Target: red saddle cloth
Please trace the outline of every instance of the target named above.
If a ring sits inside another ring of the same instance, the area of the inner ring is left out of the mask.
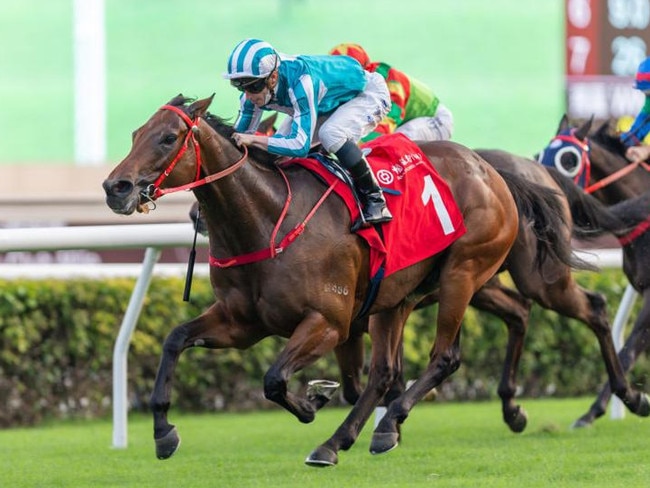
[[[357,233],[366,240],[370,248],[370,270],[372,278],[384,263],[386,276],[421,261],[442,251],[466,232],[462,215],[447,184],[440,176],[417,145],[402,134],[397,133],[376,138],[362,146],[375,175],[384,192],[388,207],[394,220],[380,225],[383,239],[374,227],[360,229]],[[330,184],[337,178],[315,159],[305,158],[295,158],[285,164],[299,164],[313,171]],[[334,190],[346,203],[353,223],[359,216],[359,210],[351,190],[347,185],[337,184]]]

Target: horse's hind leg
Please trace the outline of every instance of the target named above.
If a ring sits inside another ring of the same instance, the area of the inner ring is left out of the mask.
[[[475,308],[495,315],[500,318],[506,323],[508,330],[508,339],[506,356],[498,389],[498,393],[502,403],[503,420],[508,425],[512,432],[519,433],[525,429],[527,422],[527,415],[523,408],[514,401],[516,390],[516,374],[521,356],[530,313],[531,301],[526,299],[517,292],[502,285],[497,275],[485,284],[473,297],[470,303]]]
[[[648,416],[650,412],[650,404],[646,395],[632,388],[626,378],[615,349],[607,316],[606,303],[602,295],[585,290],[578,286],[567,269],[566,274],[557,276],[557,280],[550,284],[541,283],[533,284],[530,280],[530,272],[524,279],[521,275],[511,272],[519,290],[525,295],[535,299],[539,304],[564,316],[576,319],[586,324],[594,333],[598,341],[602,357],[606,368],[611,389],[623,402],[631,412],[641,416]]]
[[[263,338],[259,334],[249,328],[221,321],[214,306],[203,314],[193,320],[174,328],[164,342],[162,355],[158,369],[150,402],[154,423],[154,438],[156,445],[156,454],[159,459],[166,459],[173,455],[181,442],[175,426],[168,422],[167,415],[169,408],[173,374],[180,354],[189,347],[198,346],[213,348],[224,348],[229,347],[246,348]],[[238,337],[236,341],[231,338]]]
[[[634,364],[638,356],[650,347],[650,289],[644,291],[643,296],[644,299],[642,308],[634,324],[633,328],[618,356],[623,370],[627,373]],[[591,425],[595,420],[605,414],[612,393],[608,382],[602,388],[599,394],[589,410],[574,423],[574,427],[583,427]]]

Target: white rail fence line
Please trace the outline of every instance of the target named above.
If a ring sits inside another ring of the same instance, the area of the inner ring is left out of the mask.
[[[191,246],[194,236],[192,224],[176,224],[148,224],[6,229],[0,230],[0,252],[28,251],[91,250],[122,249],[146,249],[142,265],[115,342],[113,354],[113,448],[127,448],[128,399],[127,394],[127,358],[130,341],[139,317],[155,266],[163,248]],[[612,331],[617,350],[622,346],[624,329],[637,294],[629,284],[616,314]],[[622,256],[620,249],[578,251],[582,258],[603,268],[621,268]],[[0,265],[0,277],[5,278],[7,273],[16,278],[22,274],[14,268],[19,266],[26,270],[25,265]],[[624,414],[622,402],[618,401],[612,405],[611,418],[621,418]],[[97,273],[98,265],[79,265],[78,271],[93,269],[95,277],[105,277],[101,273]],[[60,265],[40,265],[46,276],[57,275],[51,271]],[[207,238],[198,235],[197,246],[204,247],[208,244]],[[61,265],[65,269],[60,277],[70,276],[74,267]],[[132,269],[123,269],[125,273],[132,274]]]

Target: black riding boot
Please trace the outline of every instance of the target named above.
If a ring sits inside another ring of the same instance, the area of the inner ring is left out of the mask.
[[[354,224],[352,230],[355,230],[362,226],[386,222],[392,220],[392,215],[386,206],[386,202],[382,191],[371,170],[369,165],[357,145],[351,141],[347,141],[343,146],[336,154],[340,161],[348,170],[352,177],[362,201],[363,207],[363,218],[365,222],[358,222]],[[354,161],[350,164],[349,160]]]

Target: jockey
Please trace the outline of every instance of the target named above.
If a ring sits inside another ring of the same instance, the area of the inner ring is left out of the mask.
[[[341,164],[349,171],[360,194],[363,206],[363,216],[366,225],[386,222],[392,219],[381,189],[357,143],[361,138],[370,132],[388,111],[390,99],[384,79],[378,74],[366,72],[355,60],[334,56],[289,56],[278,53],[269,43],[256,39],[245,39],[236,45],[228,60],[227,71],[223,76],[241,92],[239,114],[234,125],[233,139],[239,145],[252,145],[282,156],[304,157],[319,140],[325,150],[336,155]],[[278,111],[288,115],[273,136],[255,135],[263,111]]]
[[[625,132],[621,135],[621,140],[628,148],[626,151],[626,157],[633,162],[643,161],[650,158],[650,146],[644,145],[642,143],[644,139],[650,132],[650,56],[640,64],[636,74],[635,84],[635,88],[642,91],[645,95],[645,103],[636,117],[629,131]]]
[[[367,71],[379,73],[385,78],[389,89],[392,105],[388,114],[378,125],[373,132],[364,138],[364,142],[375,138],[380,135],[401,132],[413,140],[447,140],[451,138],[453,130],[453,117],[451,111],[441,103],[432,90],[421,82],[413,78],[383,62],[371,62],[367,53],[360,45],[351,43],[342,43],[330,50],[330,54],[350,56],[360,62]]]

